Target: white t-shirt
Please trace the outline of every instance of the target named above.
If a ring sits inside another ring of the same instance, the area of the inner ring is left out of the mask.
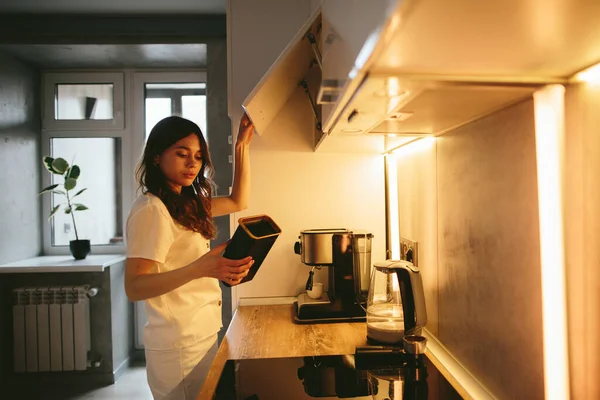
[[[221,291],[217,278],[201,278],[192,281],[168,293],[145,301],[145,305],[148,321],[144,329],[144,347],[149,350],[165,350],[190,346],[200,340],[217,333],[222,328],[221,309]],[[133,203],[126,225],[127,258],[143,258],[156,261],[158,266],[149,273],[162,273],[182,267],[197,259],[210,250],[209,241],[200,234],[183,227],[172,218],[161,199],[151,194],[140,195]]]

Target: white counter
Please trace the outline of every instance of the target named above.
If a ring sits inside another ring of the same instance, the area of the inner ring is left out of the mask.
[[[126,259],[125,255],[106,255],[89,255],[83,260],[76,260],[70,255],[66,256],[42,256],[6,264],[0,265],[0,273],[37,273],[50,272],[54,273],[67,272],[101,272],[107,267],[123,261]]]

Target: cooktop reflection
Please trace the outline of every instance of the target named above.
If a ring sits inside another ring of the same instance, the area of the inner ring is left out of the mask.
[[[380,359],[373,363],[358,359],[354,355],[244,360],[231,360],[227,362],[220,378],[215,398],[219,400],[280,400],[335,399],[339,398],[369,400],[457,400],[462,398],[444,377],[424,355],[407,357],[404,353],[401,360],[396,358],[382,363]]]

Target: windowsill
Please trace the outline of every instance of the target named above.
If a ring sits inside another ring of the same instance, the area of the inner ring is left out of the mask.
[[[42,256],[6,264],[0,266],[0,273],[18,273],[71,272],[102,272],[105,268],[123,261],[126,259],[125,255],[113,254],[101,254],[97,255],[89,255],[85,260],[75,260],[71,255],[57,256]]]

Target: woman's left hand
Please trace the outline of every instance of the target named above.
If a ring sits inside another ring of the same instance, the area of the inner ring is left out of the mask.
[[[245,145],[249,145],[252,139],[254,132],[254,126],[245,112],[240,121],[237,139],[237,144]]]

